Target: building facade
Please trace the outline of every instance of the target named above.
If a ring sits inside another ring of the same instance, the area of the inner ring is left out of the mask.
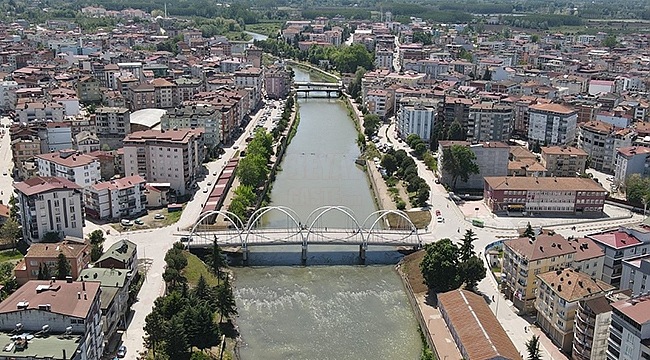
[[[590,167],[596,170],[610,173],[614,172],[618,149],[623,148],[630,147],[635,133],[632,129],[626,128],[617,128],[612,125],[599,121],[591,121],[580,125],[578,135],[578,147],[585,151],[588,155],[590,159]]]
[[[513,116],[513,110],[511,106],[501,104],[489,103],[473,104],[469,109],[468,128],[467,136],[469,141],[485,142],[488,141],[508,141],[512,132]]]
[[[184,195],[189,192],[196,180],[195,176],[200,172],[204,156],[203,130],[180,129],[182,130],[151,130],[135,132],[124,138],[124,168],[126,176],[140,175],[148,181],[156,183],[168,182],[178,195]]]
[[[102,182],[95,184],[84,189],[84,201],[86,214],[91,217],[103,220],[108,219],[112,220],[126,218],[131,218],[140,215],[146,211],[146,198],[145,189],[146,181],[140,175],[134,175],[110,181]]]
[[[16,190],[23,236],[25,240],[31,243],[40,242],[46,233],[56,233],[61,238],[68,236],[79,238],[83,238],[84,216],[81,187],[68,179],[57,177],[35,177],[13,185]]]
[[[566,177],[576,177],[585,172],[588,154],[579,148],[562,146],[541,147],[541,163],[546,168],[547,176]]]
[[[68,149],[56,152],[38,155],[36,157],[36,161],[38,165],[38,170],[39,176],[48,177],[54,176],[57,177],[62,177],[74,182],[81,187],[86,187],[101,181],[101,173],[99,160],[95,157],[90,155],[81,153],[73,149]]]
[[[624,300],[618,301],[612,304],[612,313],[607,353],[607,360],[623,360],[650,359],[650,296],[645,295]]]
[[[404,140],[411,134],[415,134],[428,143],[434,127],[437,114],[438,102],[431,99],[425,99],[405,97],[400,100],[400,105],[397,118],[397,129],[399,137]]]
[[[529,141],[536,142],[542,146],[557,145],[572,145],[575,141],[577,118],[577,112],[562,105],[549,103],[547,104],[537,104],[529,106],[529,116],[528,137]]]
[[[457,181],[456,186],[461,189],[479,189],[483,187],[484,181],[484,177],[499,176],[507,176],[509,159],[510,148],[507,144],[500,142],[487,142],[475,144],[471,144],[465,141],[439,141],[438,158],[439,165],[443,163],[445,149],[449,148],[454,145],[468,146],[475,155],[475,162],[479,168],[479,173],[470,175],[467,182]],[[444,184],[453,185],[452,177],[440,166],[438,170],[440,174],[441,182]]]
[[[204,142],[207,146],[212,147],[219,145],[221,137],[221,112],[211,105],[192,105],[190,106],[183,106],[168,110],[161,118],[161,127],[163,130],[184,129],[195,129],[202,128],[204,131]]]

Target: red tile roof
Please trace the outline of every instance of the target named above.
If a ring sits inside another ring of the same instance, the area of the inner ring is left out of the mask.
[[[36,155],[36,157],[65,167],[72,168],[84,166],[88,165],[98,160],[96,157],[86,154],[75,152],[70,155],[66,156],[67,149],[65,151]]]
[[[535,240],[531,240],[527,237],[523,237],[507,240],[504,243],[505,246],[510,248],[516,253],[530,261],[554,257],[568,254],[577,252],[576,251],[569,241],[559,234],[552,235],[540,234]]]
[[[596,242],[604,245],[608,247],[617,249],[624,248],[637,245],[642,242],[635,237],[625,232],[621,231],[612,231],[599,234],[591,235],[587,235]]]
[[[92,185],[91,188],[98,191],[106,189],[113,190],[117,190],[130,188],[137,185],[146,183],[145,179],[138,175],[134,175],[109,181],[102,182]]]
[[[68,283],[64,280],[59,280],[53,283],[49,281],[32,280],[28,282],[7,298],[0,305],[0,314],[22,311],[18,309],[17,304],[22,302],[23,304],[27,303],[27,310],[38,310],[40,305],[50,304],[50,312],[69,316],[77,318],[86,318],[90,310],[94,300],[100,290],[100,282],[76,282]],[[78,298],[78,293],[81,293],[81,299]]]
[[[619,311],[625,315],[638,324],[642,325],[650,322],[650,296],[641,297],[633,298],[626,300],[619,301],[612,304],[612,307]]]
[[[14,188],[27,196],[29,196],[54,190],[71,189],[81,189],[81,187],[75,183],[67,179],[59,177],[34,177],[18,183],[14,183]]]

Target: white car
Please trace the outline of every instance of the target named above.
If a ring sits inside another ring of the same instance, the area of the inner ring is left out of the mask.
[[[158,220],[161,220],[165,218],[165,216],[163,214],[159,213],[155,215],[154,218],[154,219]]]
[[[127,219],[122,219],[120,222],[122,226],[133,226],[133,222]]]

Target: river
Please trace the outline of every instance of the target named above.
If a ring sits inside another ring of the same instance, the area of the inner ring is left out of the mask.
[[[401,256],[391,248],[368,248],[366,266],[356,266],[358,255],[356,246],[309,246],[307,267],[300,266],[300,246],[251,247],[249,267],[235,268],[235,292],[239,313],[237,321],[243,342],[239,352],[243,360],[273,359],[418,359],[421,348],[416,322],[400,280],[393,268]],[[325,205],[343,205],[349,207],[360,222],[376,210],[366,176],[353,162],[360,155],[356,143],[356,131],[344,105],[339,100],[317,99],[299,99],[301,118],[297,133],[288,148],[271,193],[272,204],[292,207],[304,222],[312,210]],[[334,213],[323,218],[324,224],[334,227],[349,226],[349,219]],[[263,220],[266,226],[276,227],[287,219],[282,213],[273,212]],[[295,68],[296,81],[308,81],[310,76],[305,72]]]

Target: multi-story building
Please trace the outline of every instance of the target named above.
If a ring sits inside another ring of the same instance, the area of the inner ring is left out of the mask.
[[[476,144],[471,144],[465,141],[439,141],[438,160],[441,165],[442,163],[445,149],[455,145],[468,146],[476,157],[475,162],[479,168],[479,173],[470,175],[467,182],[457,181],[456,188],[475,189],[479,189],[483,187],[484,183],[483,177],[500,176],[507,176],[509,159],[509,146],[501,142],[487,142]],[[446,172],[442,166],[439,169],[442,184],[454,185],[451,175]]]
[[[155,108],[156,104],[155,87],[151,84],[145,83],[137,84],[136,84],[128,88],[125,98],[129,99],[129,103],[131,111],[135,111],[148,108]]]
[[[104,347],[104,340],[101,321],[100,284],[95,282],[74,282],[70,280],[33,280],[20,287],[0,304],[0,340],[5,344],[9,344],[19,352],[1,355],[6,358],[27,359],[61,359],[100,360]],[[40,335],[17,339],[11,335],[18,332]]]
[[[95,266],[103,268],[123,269],[128,271],[128,281],[131,281],[135,273],[137,266],[137,248],[136,244],[123,238],[114,244],[96,261]]]
[[[96,134],[86,131],[82,131],[76,135],[75,134],[74,141],[74,148],[80,152],[85,154],[100,150],[100,143],[99,139]]]
[[[573,343],[571,352],[573,360],[607,360],[607,355],[608,341],[612,310],[611,303],[629,298],[627,293],[619,291],[601,293],[591,296],[579,301],[574,321]]]
[[[438,114],[439,121],[443,121],[446,127],[449,127],[455,121],[459,122],[463,128],[467,130],[468,126],[469,112],[470,108],[474,103],[473,99],[461,97],[454,97],[446,96],[443,101],[440,102],[440,107]]]
[[[364,104],[370,114],[376,115],[383,119],[392,114],[393,110],[393,103],[394,103],[392,94],[390,91],[382,89],[372,89],[368,90],[366,98],[364,100]]]
[[[47,122],[38,124],[38,133],[41,140],[41,152],[43,153],[54,152],[66,149],[70,149],[73,147],[72,130],[70,122]]]
[[[644,147],[630,146],[632,147],[625,147],[617,148],[614,173],[614,183],[618,186],[623,185],[628,177],[633,174],[639,174],[643,176],[647,176],[650,175],[650,148]]]
[[[605,253],[603,249],[595,243],[592,239],[584,237],[579,238],[574,238],[569,240],[576,252],[573,259],[572,268],[585,274],[597,279],[602,279],[603,270],[605,258]]]
[[[615,288],[600,280],[592,278],[588,275],[570,268],[562,270],[551,271],[537,275],[538,283],[538,288],[535,306],[537,312],[536,321],[540,327],[561,350],[567,353],[571,352],[573,340],[574,321],[578,307],[578,302],[592,296],[605,293]]]
[[[93,267],[93,268],[82,270],[78,277],[78,281],[93,282],[99,282],[101,291],[101,309],[104,338],[104,347],[108,346],[118,333],[117,329],[126,329],[127,319],[129,291],[129,274],[127,270],[111,268],[103,268]]]
[[[375,67],[379,69],[387,69],[392,71],[393,67],[394,57],[394,51],[390,49],[380,48],[382,49],[376,49],[375,54]]]
[[[633,295],[638,295],[646,293],[650,290],[650,254],[646,254],[640,256],[629,258],[622,261],[622,270],[620,286],[621,289],[630,289]]]
[[[633,129],[629,128],[618,128],[612,125],[599,121],[591,121],[580,125],[578,133],[578,147],[582,149],[588,154],[590,161],[590,167],[596,170],[610,173],[614,172],[616,164],[615,163],[617,156],[617,149],[631,146],[635,133]]]
[[[621,285],[621,281],[623,269],[623,260],[648,254],[650,247],[650,230],[641,226],[623,227],[617,230],[588,235],[586,236],[591,239],[600,247],[605,251],[605,259],[603,269],[602,280],[614,286],[621,288],[626,288],[625,285]]]
[[[562,146],[541,147],[541,163],[546,168],[547,176],[566,177],[576,177],[585,172],[588,154],[579,148]]]
[[[18,105],[15,110],[17,120],[22,123],[28,123],[33,121],[42,120],[56,122],[61,122],[64,118],[64,106],[56,102],[39,102],[35,101],[33,102],[28,102]]]
[[[264,81],[266,93],[269,98],[274,99],[278,99],[285,98],[288,96],[291,86],[291,76],[289,72],[285,69],[280,67],[270,67],[265,70],[264,75]]]
[[[212,147],[219,145],[221,137],[220,133],[221,127],[221,121],[222,113],[214,107],[210,105],[200,105],[183,106],[168,110],[161,118],[161,127],[163,130],[182,129],[195,129],[200,128],[204,129],[204,141],[207,146]]]
[[[14,167],[19,174],[23,173],[22,168],[26,161],[33,162],[35,156],[41,154],[41,139],[34,133],[27,132],[23,133],[11,133],[11,144],[12,158],[14,163]]]
[[[95,113],[96,121],[96,133],[100,138],[115,138],[122,139],[131,132],[130,117],[131,112],[127,108],[121,107],[101,107],[96,109]]]
[[[13,108],[14,104],[13,103],[13,97],[11,93],[19,88],[18,82],[12,80],[10,81],[0,81],[0,108],[4,110],[8,110]]]
[[[536,275],[546,272],[569,267],[573,262],[576,251],[569,241],[559,234],[551,235],[541,234],[533,240],[527,237],[505,240],[504,245],[503,274],[505,278],[502,284],[506,297],[512,300],[514,306],[522,312],[528,313],[533,311],[537,288]]]
[[[118,219],[135,217],[146,211],[146,195],[144,194],[146,181],[139,175],[134,175],[110,181],[102,182],[95,184],[84,189],[84,201],[86,214],[91,217],[102,220],[107,219]]]
[[[49,177],[53,176],[58,177],[62,177],[74,182],[81,187],[86,187],[101,181],[101,176],[100,165],[99,161],[96,157],[86,154],[81,153],[73,149],[69,149],[56,152],[38,155],[35,157],[38,165],[38,176]]]
[[[70,271],[69,275],[74,278],[78,277],[80,273],[83,269],[87,268],[91,260],[91,246],[88,242],[78,241],[65,240],[58,243],[37,243],[31,244],[24,258],[18,262],[14,269],[14,274],[16,278],[18,285],[21,286],[31,280],[36,280],[41,276],[48,278],[56,275],[56,265],[59,254],[63,254],[70,265]]]
[[[398,136],[405,140],[411,134],[416,134],[427,143],[432,133],[436,119],[438,107],[438,101],[432,99],[408,97],[403,97],[400,101],[400,105],[397,117],[397,128]]]
[[[183,129],[181,130],[152,130],[135,132],[127,136],[124,140],[124,168],[126,176],[141,175],[149,182],[168,182],[178,195],[185,195],[196,181],[196,176],[200,171],[204,157],[203,129]]]
[[[176,102],[179,104],[185,101],[190,100],[197,94],[203,91],[204,87],[203,80],[195,78],[181,77],[174,80],[176,95]]]
[[[471,106],[469,111],[467,141],[483,142],[488,141],[508,141],[512,132],[513,112],[512,107],[503,104],[487,103],[480,103]]]
[[[93,103],[100,102],[102,98],[102,94],[100,90],[101,81],[92,76],[84,76],[77,81],[76,87],[78,99],[82,102],[89,103]]]
[[[484,200],[489,208],[494,212],[513,211],[520,211],[532,213],[556,213],[595,214],[602,213],[607,193],[603,187],[592,179],[584,178],[531,177],[530,177],[485,177]]]
[[[264,79],[262,70],[259,68],[250,67],[248,68],[242,69],[235,72],[235,86],[240,89],[245,89],[250,92],[250,103],[247,109],[251,110],[257,107],[262,97],[262,92]]]
[[[611,304],[612,308],[611,324],[609,330],[609,338],[607,352],[607,360],[625,360],[650,359],[650,296],[645,295],[615,302]]]
[[[178,102],[175,94],[176,84],[168,81],[162,78],[157,78],[151,81],[154,89],[155,108],[162,108],[162,109],[174,107]]]
[[[55,177],[35,177],[13,185],[16,190],[23,235],[23,239],[31,243],[40,242],[45,234],[53,232],[58,234],[60,238],[67,236],[83,238],[84,217],[81,187],[73,182],[65,178]]]
[[[546,104],[537,104],[529,106],[529,118],[528,137],[529,141],[536,142],[542,146],[555,145],[571,145],[575,142],[577,115],[576,111],[562,105],[556,104],[548,103]]]

